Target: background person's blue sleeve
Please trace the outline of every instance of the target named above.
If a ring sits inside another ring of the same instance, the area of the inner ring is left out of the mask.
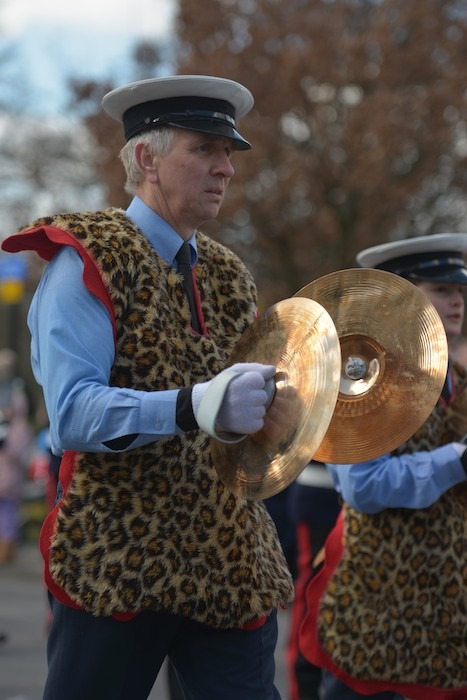
[[[358,511],[371,514],[379,512],[387,508],[396,508],[400,507],[414,509],[426,508],[436,502],[445,491],[466,479],[466,473],[457,452],[451,443],[430,451],[419,452],[396,457],[388,455],[370,461],[348,465],[327,464],[333,478],[336,490],[340,493],[344,501]]]
[[[114,451],[106,444],[119,445],[121,437],[132,436],[127,448],[133,448],[153,441],[163,436],[181,433],[176,424],[176,402],[178,391],[146,392],[107,386],[114,359],[114,343],[112,325],[108,312],[104,305],[85,288],[82,279],[83,264],[79,255],[73,248],[66,246],[49,263],[38,286],[29,311],[28,322],[31,334],[31,361],[35,378],[42,386],[51,429],[51,445],[54,453],[59,454],[64,450],[81,450],[101,452]]]

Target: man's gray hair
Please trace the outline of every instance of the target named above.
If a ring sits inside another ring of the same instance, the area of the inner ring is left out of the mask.
[[[122,149],[119,155],[121,161],[125,169],[126,175],[125,191],[131,195],[135,195],[137,187],[142,179],[142,175],[135,158],[135,148],[138,143],[144,143],[150,150],[153,155],[165,156],[169,151],[172,144],[174,129],[169,127],[154,129],[144,132],[133,137],[128,141]]]

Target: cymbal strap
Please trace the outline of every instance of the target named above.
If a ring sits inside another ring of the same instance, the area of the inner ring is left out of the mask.
[[[238,443],[245,439],[246,435],[240,435],[233,433],[223,432],[219,433],[216,428],[217,417],[221,408],[228,387],[234,378],[238,376],[238,372],[226,369],[222,372],[212,379],[202,398],[197,412],[196,419],[199,427],[211,436],[224,443]]]

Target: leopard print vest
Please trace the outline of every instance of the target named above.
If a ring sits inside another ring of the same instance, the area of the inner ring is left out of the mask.
[[[465,483],[448,490],[433,506],[421,510],[389,509],[375,515],[363,515],[345,504],[344,509],[345,544],[343,556],[320,603],[318,623],[318,635],[321,646],[337,665],[351,677],[364,681],[380,681],[424,685],[440,689],[455,689],[467,686],[467,565],[466,556],[467,534],[467,489]],[[439,402],[428,420],[413,437],[395,452],[399,454],[432,449],[467,435],[467,378],[465,370],[457,364],[451,369],[455,382],[456,394],[449,408]]]
[[[222,485],[210,460],[209,437],[199,430],[161,439],[148,446],[121,453],[81,453],[73,455],[69,483],[64,485],[64,496],[44,530],[42,547],[46,549],[50,576],[76,605],[98,616],[155,611],[180,615],[221,629],[243,625],[292,600],[293,585],[274,525],[263,503],[239,498]],[[109,293],[115,318],[116,350],[110,385],[148,391],[175,389],[207,380],[222,370],[237,340],[254,318],[256,293],[252,278],[240,260],[230,251],[201,233],[197,234],[198,256],[196,278],[208,335],[193,334],[181,275],[162,261],[146,239],[121,210],[111,209],[95,213],[62,215],[37,221],[26,234],[27,246],[39,248],[38,238],[53,238],[53,231],[66,232],[96,267]]]

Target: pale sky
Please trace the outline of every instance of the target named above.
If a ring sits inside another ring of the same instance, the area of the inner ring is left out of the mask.
[[[88,79],[106,78],[121,84],[134,80],[131,57],[134,45],[141,39],[154,39],[170,45],[177,0],[0,0],[0,44],[13,49],[14,63],[2,65],[1,88],[12,104],[21,104],[20,108],[34,115],[66,113],[69,97],[69,77]],[[170,65],[160,67],[171,73]]]
[[[102,31],[104,33],[123,33],[135,36],[158,36],[169,30],[172,22],[175,2],[171,0],[72,0],[68,2],[64,0],[0,0],[0,28],[2,32],[10,35],[19,33],[31,25],[65,25]]]

